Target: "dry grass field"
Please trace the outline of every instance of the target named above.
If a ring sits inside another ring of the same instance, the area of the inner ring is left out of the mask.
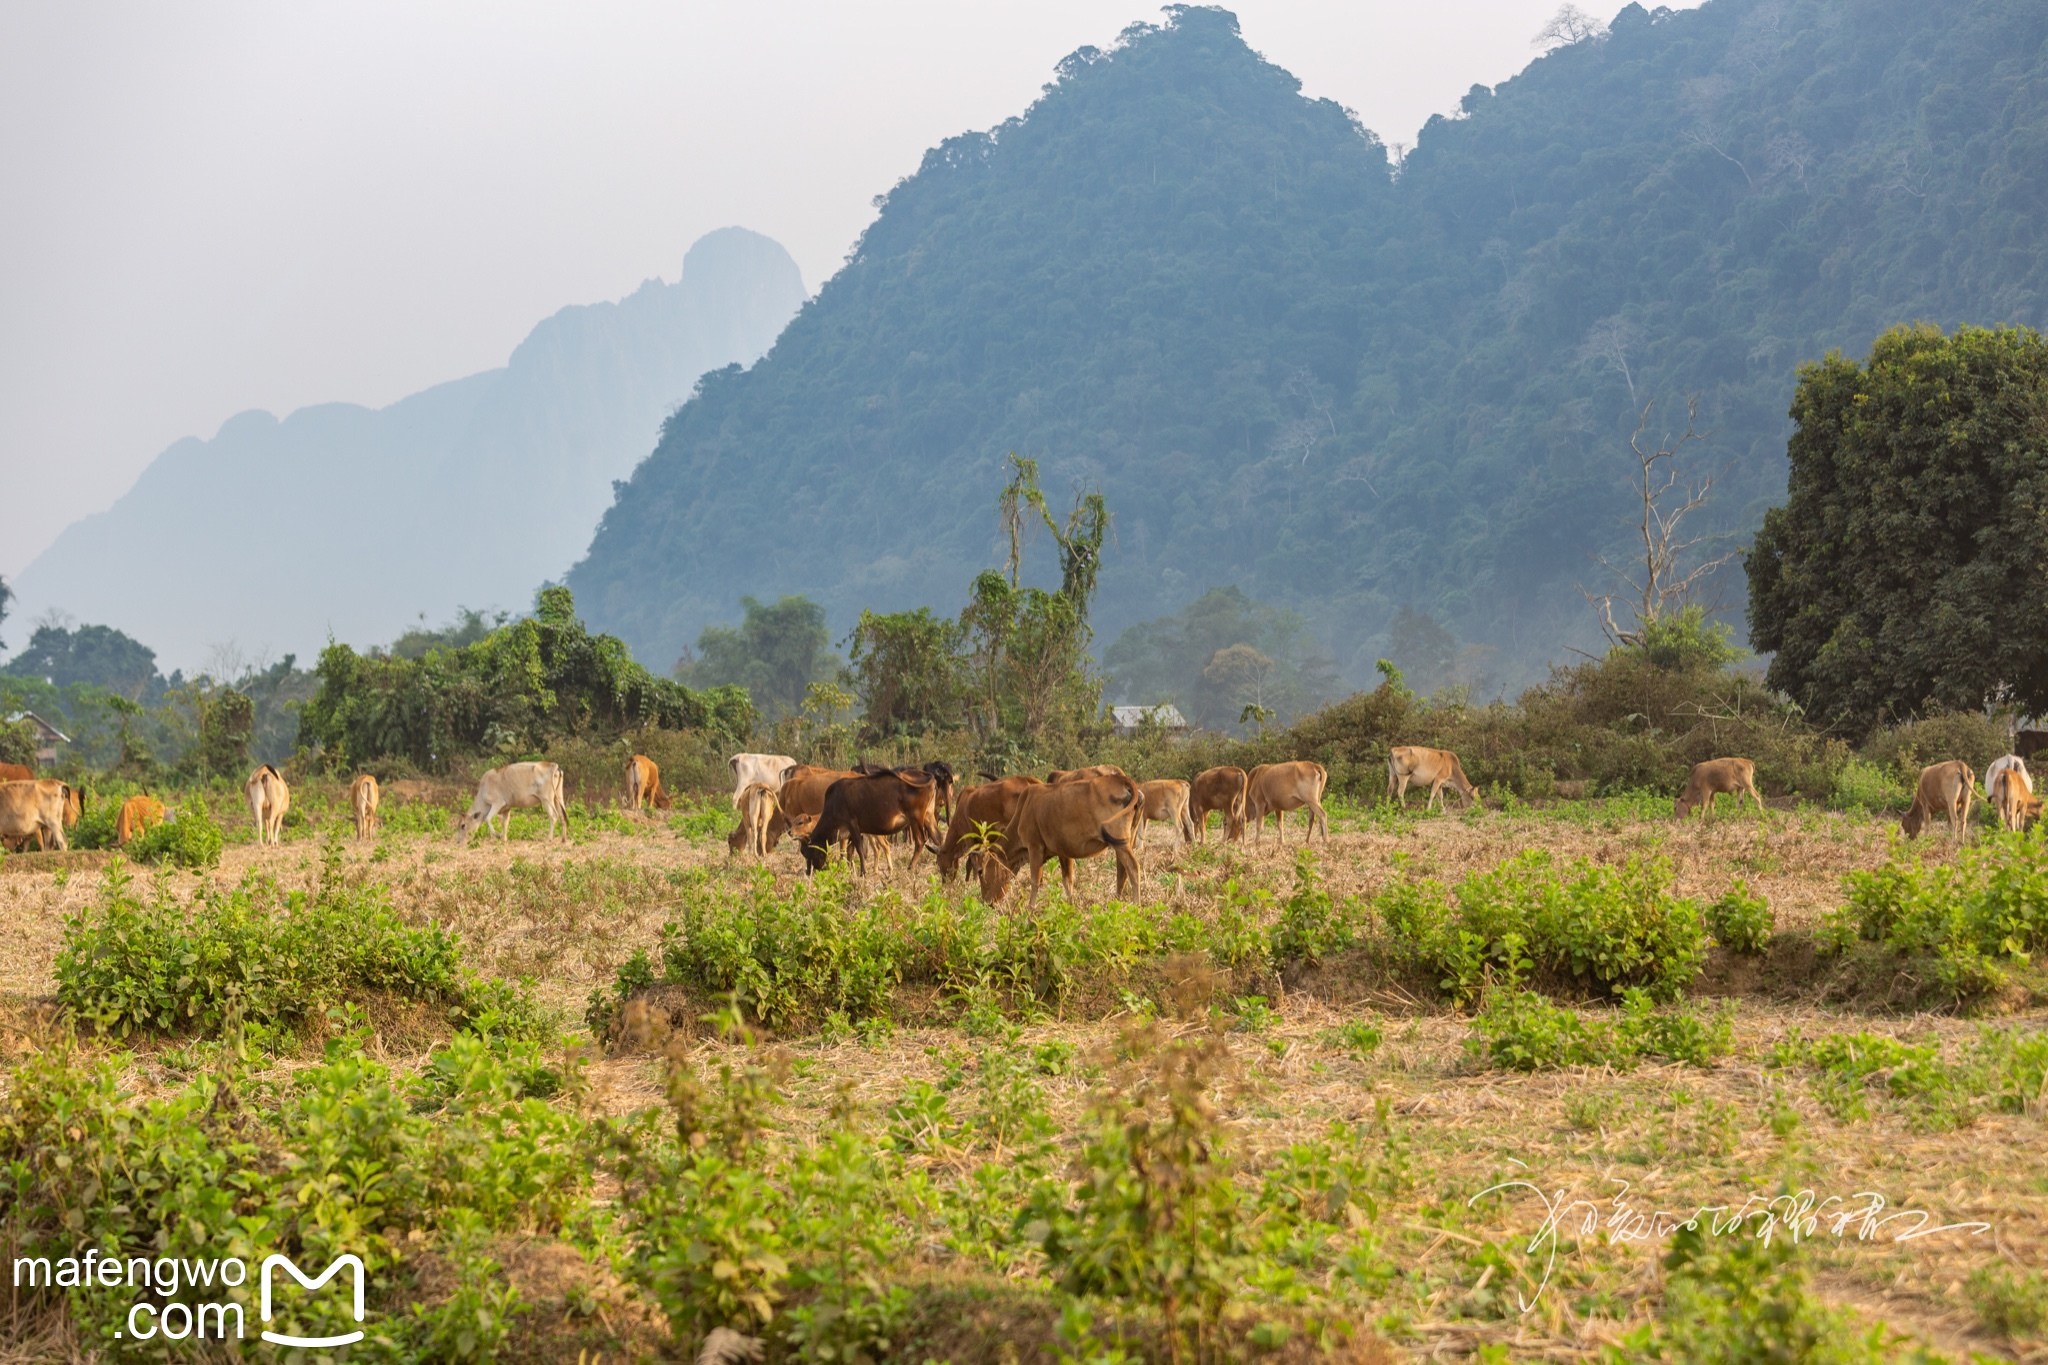
[[[1849,874],[1893,857],[1895,821],[1804,808],[1678,825],[1666,804],[1620,800],[1422,817],[1339,807],[1316,862],[1333,899],[1368,901],[1398,881],[1456,882],[1530,849],[1610,867],[1639,856],[1669,860],[1677,895],[1711,903],[1740,879],[1775,911],[1778,937],[1762,955],[1713,950],[1690,991],[1703,1018],[1728,997],[1731,1046],[1704,1065],[1657,1061],[1514,1071],[1474,1054],[1472,1013],[1362,949],[1284,968],[1205,968],[1189,954],[1155,955],[1049,1001],[1002,989],[898,988],[884,1019],[792,1020],[743,1042],[699,1024],[716,999],[660,986],[613,1024],[557,1107],[620,1120],[670,1104],[679,1062],[700,1078],[756,1064],[774,1083],[773,1143],[795,1151],[847,1128],[885,1139],[901,1231],[881,1271],[911,1292],[883,1359],[972,1361],[1113,1358],[1055,1340],[1059,1299],[1038,1251],[971,1246],[960,1231],[978,1179],[990,1227],[1015,1221],[1015,1190],[980,1172],[1035,1161],[1055,1177],[1070,1169],[1091,1130],[1091,1104],[1129,1069],[1136,1023],[1157,1016],[1155,1035],[1214,1040],[1200,1083],[1217,1125],[1208,1135],[1243,1191],[1327,1148],[1355,1191],[1331,1205],[1329,1248],[1296,1256],[1276,1249],[1284,1224],[1247,1205],[1243,1231],[1279,1271],[1234,1292],[1212,1353],[1306,1360],[1318,1329],[1337,1358],[1585,1359],[1622,1343],[1660,1311],[1674,1224],[1700,1210],[1777,1209],[1779,1240],[1797,1242],[1812,1311],[1898,1335],[1944,1356],[2048,1360],[2048,1118],[2038,1095],[2015,1110],[1979,1101],[1936,1122],[1878,1076],[1848,1099],[1816,1067],[1783,1063],[1788,1040],[1880,1033],[1961,1056],[1987,1025],[2038,1030],[2040,998],[2011,989],[1972,1017],[1891,1009],[1811,944]],[[453,929],[471,968],[528,984],[533,1001],[569,1034],[636,952],[660,962],[665,930],[692,897],[736,893],[758,874],[724,847],[729,816],[715,802],[655,819],[611,812],[584,820],[572,842],[548,844],[525,816],[510,842],[457,843],[422,818],[341,850],[344,879],[384,885],[402,922]],[[100,903],[111,854],[11,856],[0,867],[0,1092],[37,1053],[116,1058],[123,1089],[140,1098],[169,1094],[205,1069],[188,1037],[75,1038],[56,1001],[66,920]],[[492,1352],[501,1360],[691,1359],[650,1296],[634,1289],[616,1225],[586,1211],[546,1227],[492,1229],[485,1245],[524,1305]],[[1237,891],[1268,919],[1294,884],[1299,828],[1277,840],[1181,849],[1157,826],[1146,853],[1141,915],[1207,914]],[[339,818],[339,794],[309,788],[283,847],[231,841],[218,871],[135,874],[178,901],[252,876],[311,893],[323,877],[320,827]],[[83,1359],[110,1348],[92,1323],[18,1294],[1,1326],[0,1360]],[[368,1053],[402,1077],[423,1074],[451,1032],[436,1012],[372,998],[363,1005]],[[252,1060],[244,1091],[284,1090],[323,1054],[320,1025]],[[403,1263],[416,1296],[457,1293],[453,1261],[432,1229]],[[917,904],[939,894],[928,861],[909,872],[900,858],[851,894]],[[1101,859],[1081,869],[1083,902],[1109,897],[1111,867]],[[787,842],[769,860],[776,895],[802,880]],[[407,793],[422,810],[460,804],[460,794],[423,785]],[[950,1101],[920,1137],[914,1095]],[[601,1176],[583,1198],[601,1211],[619,1190]],[[1133,1356],[1173,1358],[1138,1326]],[[1953,855],[1933,838],[1920,849],[1931,864]],[[999,913],[1023,913],[1016,888]]]

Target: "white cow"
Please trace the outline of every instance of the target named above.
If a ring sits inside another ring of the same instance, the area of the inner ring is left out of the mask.
[[[732,800],[735,808],[739,808],[741,795],[749,785],[759,784],[765,786],[773,793],[778,795],[791,770],[798,766],[796,760],[785,755],[748,753],[731,756],[727,764],[735,777],[735,787]]]
[[[501,842],[509,839],[509,809],[536,808],[546,812],[549,823],[548,838],[554,838],[557,819],[561,822],[563,839],[570,838],[561,766],[552,762],[520,762],[489,770],[480,778],[476,796],[469,810],[455,824],[457,838],[465,838],[479,826],[500,834]],[[495,829],[491,822],[503,815],[502,829]]]

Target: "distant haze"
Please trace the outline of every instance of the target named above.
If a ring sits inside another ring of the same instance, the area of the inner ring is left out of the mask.
[[[181,436],[211,437],[232,414],[344,401],[374,406],[501,364],[533,323],[567,304],[625,297],[648,277],[673,278],[682,246],[720,225],[742,222],[784,243],[813,284],[828,278],[873,212],[871,203],[944,137],[994,124],[1025,107],[1062,55],[1159,14],[1146,3],[1067,0],[999,6],[912,2],[849,4],[189,4],[17,5],[0,9],[0,174],[9,191],[0,240],[0,573],[14,577],[74,519],[110,506],[155,455]],[[1434,5],[1247,0],[1236,5],[1247,40],[1396,143],[1476,82],[1495,83],[1520,69],[1556,0],[1450,0]]]
[[[115,505],[69,526],[15,583],[24,619],[54,608],[83,622],[112,625],[158,650],[162,668],[224,667],[224,655],[256,663],[294,652],[307,667],[328,636],[359,645],[388,641],[421,619],[439,625],[460,606],[524,608],[540,582],[560,575],[581,555],[612,491],[650,449],[665,414],[688,397],[703,372],[759,358],[805,299],[803,283],[788,253],[766,236],[732,226],[709,234],[690,250],[677,283],[650,280],[619,302],[564,308],[532,329],[505,367],[434,386],[378,411],[345,402],[314,405],[283,416],[255,410],[234,417],[210,440],[187,438],[165,451]]]

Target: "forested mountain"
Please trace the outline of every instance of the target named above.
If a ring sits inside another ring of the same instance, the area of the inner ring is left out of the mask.
[[[1173,6],[1163,26],[1133,25],[1113,51],[1078,50],[1027,113],[991,131],[948,140],[890,192],[847,263],[752,370],[708,375],[613,504],[570,582],[597,627],[621,634],[658,666],[749,595],[810,594],[843,630],[860,608],[958,607],[971,572],[997,560],[992,502],[1008,450],[1040,458],[1049,486],[1100,486],[1117,518],[1095,620],[1101,639],[1225,586],[1306,615],[1351,680],[1364,680],[1404,606],[1497,651],[1486,666],[1505,681],[1596,637],[1576,584],[1594,582],[1589,553],[1626,548],[1630,431],[1653,398],[1661,421],[1696,393],[1711,437],[1698,468],[1726,470],[1709,511],[1724,531],[1747,533],[1784,488],[1788,404],[1797,363],[1838,346],[1857,353],[1896,320],[2042,323],[2048,291],[2048,6],[2011,0],[1714,0],[1682,13],[1624,8],[1606,31],[1553,50],[1492,92],[1475,86],[1458,117],[1433,120],[1405,159],[1246,47],[1226,11]]]
[[[565,308],[535,327],[502,368],[437,386],[380,410],[340,403],[304,408],[280,420],[262,411],[234,416],[212,440],[186,439],[167,449],[109,511],[76,522],[19,577],[20,612],[33,618],[52,608],[140,635],[182,667],[204,666],[213,646],[234,641],[245,654],[317,654],[330,632],[346,641],[389,639],[419,619],[446,620],[461,604],[525,609],[537,587],[573,563],[610,496],[610,483],[645,455],[667,410],[686,398],[700,373],[762,354],[804,299],[798,268],[778,243],[742,228],[711,233],[690,248],[679,283],[652,279],[623,301]]]

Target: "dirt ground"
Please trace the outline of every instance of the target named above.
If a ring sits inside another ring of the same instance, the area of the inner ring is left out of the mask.
[[[1398,1346],[1428,1359],[1501,1343],[1516,1358],[1585,1358],[1641,1320],[1665,1245],[1657,1223],[1782,1195],[1810,1201],[1821,1295],[1948,1353],[2048,1361],[2048,1342],[2004,1339],[1979,1320],[1964,1285],[1979,1267],[2048,1268],[2048,1132],[2043,1115],[1984,1114],[1959,1132],[1920,1132],[1904,1110],[1874,1105],[1871,1117],[1838,1122],[1797,1073],[1766,1066],[1770,1046],[1789,1035],[1865,1031],[1961,1042],[1975,1036],[1979,1020],[1825,1011],[1783,980],[1769,987],[1725,970],[1709,979],[1735,991],[1735,1053],[1709,1069],[1674,1065],[1522,1074],[1475,1066],[1464,1048],[1470,1020],[1397,990],[1302,984],[1275,999],[1270,1024],[1228,1036],[1242,1082],[1224,1096],[1236,1159],[1251,1169],[1340,1122],[1363,1126],[1413,1173],[1405,1192],[1381,1199],[1375,1233],[1410,1276],[1446,1272],[1434,1296],[1393,1310],[1376,1328]],[[540,1002],[579,1024],[586,999],[636,950],[655,950],[693,869],[735,869],[716,806],[654,818],[608,814],[552,845],[525,816],[509,844],[406,833],[345,845],[350,870],[386,882],[403,915],[458,929],[477,968],[531,981]],[[1773,905],[1779,930],[1809,929],[1842,901],[1842,875],[1883,863],[1894,842],[1895,822],[1812,810],[1752,812],[1682,825],[1646,809],[1585,807],[1396,819],[1338,807],[1321,865],[1334,894],[1369,895],[1393,876],[1422,874],[1450,881],[1531,847],[1608,862],[1654,853],[1672,861],[1679,894],[1712,900],[1739,878]],[[98,897],[109,854],[11,856],[0,868],[0,1016],[16,1024],[48,1013],[65,920]],[[937,1080],[963,1042],[956,1027],[903,1027],[865,1041],[791,1037],[788,1122],[800,1130],[848,1099],[879,1113],[914,1080]],[[1145,856],[1145,899],[1168,904],[1230,874],[1285,888],[1301,833],[1241,845],[1180,849],[1157,827]],[[1527,1248],[1551,1216],[1607,1226],[1606,1245],[1521,1274],[1516,1284],[1469,1287],[1464,1260],[1486,1244]],[[271,877],[287,887],[310,886],[320,873],[318,832],[303,826],[280,848],[232,843],[215,878]],[[592,1068],[597,1103],[618,1114],[661,1102],[660,1061],[648,1054],[607,1056]],[[1116,1019],[1028,1022],[1024,1041],[1061,1040],[1088,1054],[1114,1035]],[[1045,1084],[1061,1131],[1077,1123],[1089,1083],[1057,1075]],[[1370,1058],[1353,1056],[1334,1031],[1364,1017],[1386,1040]],[[923,896],[931,868],[900,863],[875,882]],[[1082,868],[1082,897],[1107,897],[1112,869],[1103,859]],[[1989,1225],[1900,1239],[1921,1220],[1879,1222],[1896,1211],[1925,1211],[1924,1226]],[[138,873],[185,897],[200,881],[193,873]],[[802,871],[787,843],[769,861],[779,881]],[[1472,1312],[1472,1295],[1508,1296],[1491,1313]],[[1924,840],[1930,862],[1951,856],[1944,840]]]

